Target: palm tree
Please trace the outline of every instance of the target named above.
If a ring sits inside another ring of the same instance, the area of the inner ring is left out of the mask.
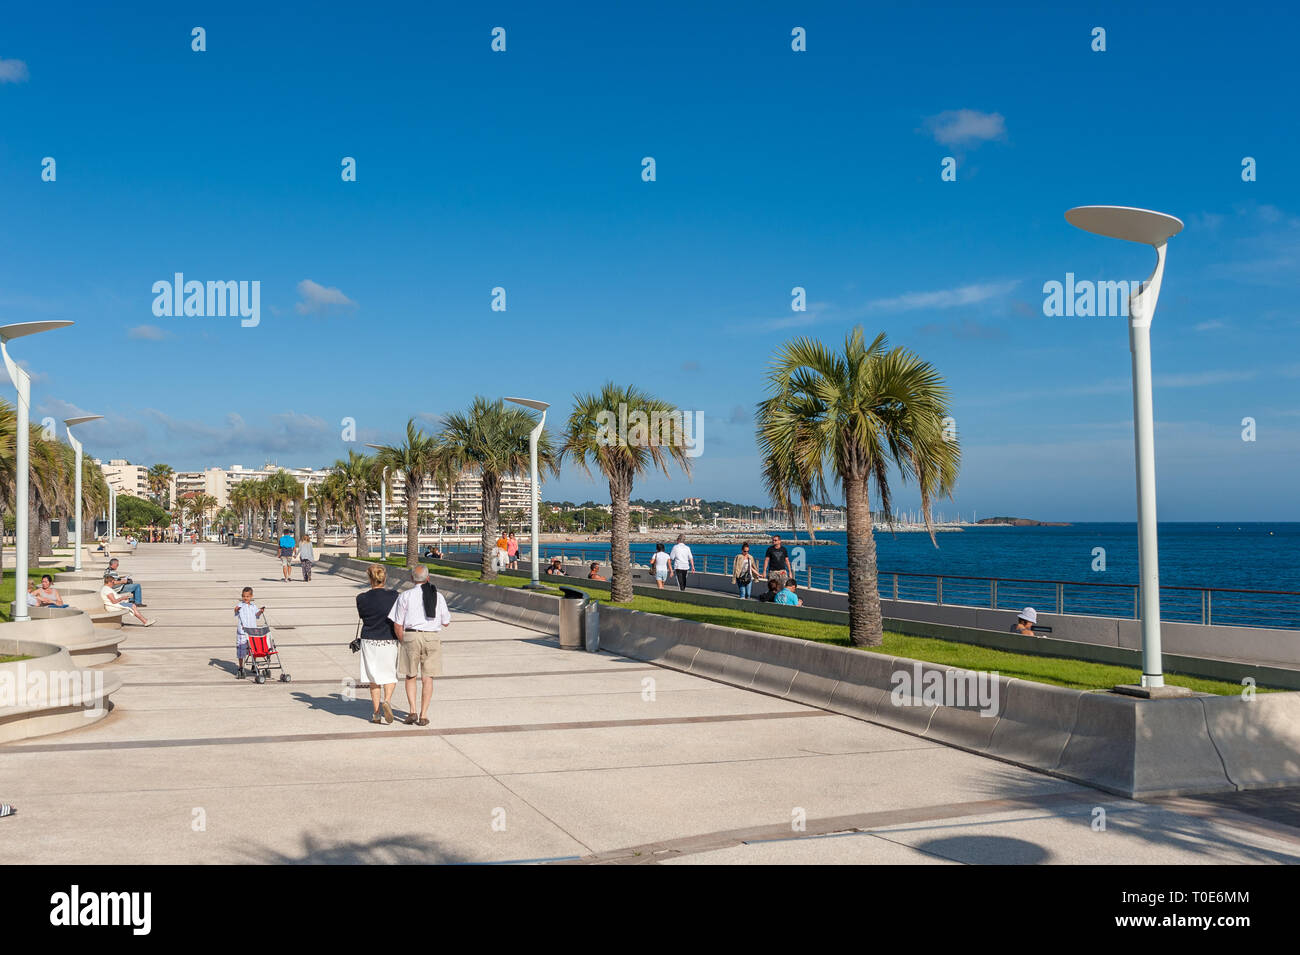
[[[960,462],[959,444],[945,434],[944,419],[949,416],[947,387],[933,366],[903,347],[890,350],[883,332],[867,345],[860,325],[847,334],[843,354],[805,337],[788,343],[777,353],[769,376],[770,396],[758,405],[758,444],[766,469],[780,475],[798,474],[820,480],[827,469],[844,490],[847,510],[850,636],[854,645],[879,646],[883,636],[869,490],[873,479],[883,512],[891,511],[890,464],[896,467],[904,482],[915,478],[920,492],[922,512],[934,544],[930,507],[936,496],[952,494]]]
[[[197,530],[201,538],[203,534],[203,525],[209,512],[216,507],[218,502],[216,498],[205,493],[196,493],[189,499],[189,509],[195,520]]]
[[[282,510],[287,506],[292,506],[294,527],[294,534],[298,533],[298,519],[304,494],[303,485],[287,471],[279,470],[264,479],[265,493],[265,500],[268,510],[275,514],[277,534],[283,532]]]
[[[355,523],[356,531],[355,557],[368,559],[369,551],[366,529],[366,507],[369,499],[378,493],[380,482],[374,471],[374,459],[349,449],[347,459],[337,460],[334,465],[335,472],[330,479],[337,478],[335,483],[340,509],[349,514]]]
[[[811,510],[814,500],[826,501],[827,493],[822,472],[808,473],[799,470],[800,462],[794,459],[783,459],[772,456],[764,459],[762,471],[763,483],[777,506],[790,514],[791,530],[795,530],[794,508],[792,498],[796,492],[800,501],[800,512],[810,540],[816,540]]]
[[[251,482],[242,482],[231,488],[229,496],[231,508],[239,515],[244,527],[244,537],[253,537],[252,522],[252,507],[253,491],[250,486]]]
[[[63,458],[60,441],[46,439],[44,429],[32,424],[29,441],[29,524],[28,528],[29,554],[38,559],[52,555],[50,524],[53,517],[65,504],[63,493],[64,481],[62,468]]]
[[[390,475],[401,480],[405,493],[407,524],[405,561],[406,567],[414,567],[418,560],[418,541],[419,523],[418,518],[419,498],[426,481],[433,472],[439,452],[438,442],[414,425],[414,419],[408,419],[405,441],[399,444],[383,446],[376,455],[376,466],[381,472],[386,467]]]
[[[622,387],[609,382],[597,393],[575,395],[573,409],[567,422],[561,456],[570,458],[589,474],[593,463],[608,480],[612,510],[611,541],[611,600],[620,602],[630,600],[633,594],[629,540],[629,504],[634,481],[657,469],[668,475],[668,462],[673,459],[689,477],[690,463],[683,441],[671,439],[665,443],[663,430],[655,427],[630,429],[630,434],[611,437],[608,423],[612,415],[624,418],[629,422],[638,421],[643,414],[647,422],[681,420],[678,408],[633,387]]]
[[[170,488],[171,478],[175,472],[171,466],[159,462],[148,469],[146,478],[147,484],[157,504],[164,507],[164,499]]]
[[[4,523],[4,515],[6,511],[12,511],[16,492],[16,415],[13,406],[0,398],[0,557],[2,557],[5,530]],[[0,579],[3,579],[3,563],[0,559]]]
[[[315,508],[316,516],[316,529],[315,534],[318,545],[323,545],[326,534],[328,520],[338,512],[339,508],[337,497],[338,482],[335,475],[331,473],[326,476],[324,480],[310,487],[309,492],[310,504]]]
[[[444,418],[440,440],[444,453],[466,473],[479,475],[481,485],[481,577],[487,581],[498,575],[493,561],[495,550],[495,535],[499,529],[502,482],[505,477],[528,472],[530,465],[530,434],[537,424],[537,418],[523,407],[507,407],[502,399],[491,400],[478,395],[467,411],[450,414]],[[538,440],[538,468],[558,474],[558,462],[548,434],[543,431]]]

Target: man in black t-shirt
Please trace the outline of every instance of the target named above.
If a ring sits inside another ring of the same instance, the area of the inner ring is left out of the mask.
[[[783,547],[779,536],[773,536],[772,545],[766,550],[763,570],[763,574],[771,581],[777,581],[782,587],[789,574],[789,555],[787,550]]]

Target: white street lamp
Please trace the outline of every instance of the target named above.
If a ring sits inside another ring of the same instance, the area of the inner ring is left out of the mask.
[[[529,588],[534,589],[541,589],[539,578],[539,484],[538,461],[538,442],[544,428],[549,403],[533,399],[508,397],[504,400],[542,412],[540,420],[530,433],[530,466],[531,488],[530,492],[531,514],[530,556],[531,581]]]
[[[1154,690],[1165,687],[1162,670],[1153,409],[1150,352],[1150,330],[1164,275],[1167,240],[1184,229],[1181,219],[1149,210],[1117,206],[1080,206],[1064,213],[1068,222],[1085,231],[1153,246],[1157,256],[1155,268],[1145,283],[1131,293],[1128,302],[1134,412],[1142,649],[1141,687]]]
[[[386,507],[387,503],[386,494],[388,475],[388,466],[383,467],[381,486],[381,525],[380,529],[381,543],[381,561],[386,561]],[[380,451],[385,450],[384,446],[372,444],[366,444],[369,448]]]
[[[48,321],[10,324],[0,327],[0,353],[17,392],[15,483],[15,594],[13,622],[26,622],[30,619],[27,612],[26,585],[28,570],[29,447],[30,375],[10,357],[6,346],[11,340],[45,331],[72,325],[72,321]]]
[[[75,503],[74,508],[75,524],[74,551],[75,557],[74,572],[82,572],[82,477],[83,445],[72,435],[72,427],[79,424],[102,419],[103,415],[86,415],[63,420],[67,429],[69,444],[73,447],[75,454]]]

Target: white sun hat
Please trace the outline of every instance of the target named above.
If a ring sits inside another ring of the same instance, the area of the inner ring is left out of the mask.
[[[1019,614],[1019,619],[1025,620],[1031,623],[1031,624],[1036,623],[1037,619],[1036,611],[1031,607],[1025,607]]]

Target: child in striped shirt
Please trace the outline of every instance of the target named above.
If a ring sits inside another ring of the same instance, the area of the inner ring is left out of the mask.
[[[234,612],[236,620],[236,650],[238,661],[238,679],[244,679],[246,675],[243,664],[249,655],[249,635],[264,636],[270,632],[263,619],[265,608],[257,606],[253,601],[253,589],[245,586],[241,593],[241,602],[237,604]]]

